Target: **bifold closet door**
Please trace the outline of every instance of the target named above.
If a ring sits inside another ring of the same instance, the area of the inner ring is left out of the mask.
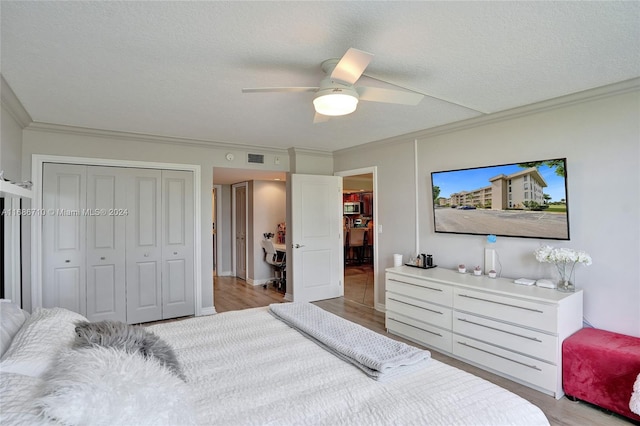
[[[117,320],[132,324],[195,314],[194,291],[194,195],[193,172],[46,163],[43,172],[43,211],[48,213],[42,217],[43,229],[43,307],[63,307],[82,314],[92,321]]]
[[[163,319],[191,315],[195,313],[194,296],[194,273],[193,269],[194,261],[194,245],[193,176],[192,172],[162,170],[162,283],[163,305]]]
[[[131,324],[158,320],[163,318],[162,313],[162,283],[161,278],[162,246],[161,225],[162,221],[161,212],[161,202],[162,174],[161,170],[147,169],[126,169],[128,174],[128,183],[127,202],[128,214],[126,218],[126,277],[127,293],[126,297],[127,313],[127,322]]]
[[[87,318],[91,321],[109,320],[126,321],[125,234],[125,223],[128,212],[126,196],[127,187],[126,170],[114,167],[89,166],[87,172],[87,203],[86,226],[87,232],[86,247],[86,288]]]
[[[86,182],[87,166],[63,164],[45,163],[43,167],[43,211],[47,213],[42,218],[43,231],[42,236],[43,255],[42,270],[42,303],[44,308],[61,307],[86,315],[86,278],[85,259],[86,229],[84,212],[86,208]]]

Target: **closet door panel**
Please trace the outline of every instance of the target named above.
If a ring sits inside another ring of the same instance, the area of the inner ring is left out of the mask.
[[[137,323],[157,320],[162,318],[162,293],[161,272],[162,252],[160,227],[162,222],[161,213],[161,171],[149,169],[128,169],[127,200],[128,216],[126,216],[126,243],[127,323]]]
[[[87,317],[90,321],[111,320],[126,321],[125,234],[125,223],[128,210],[126,204],[126,171],[113,167],[88,167],[87,179]]]
[[[193,315],[195,311],[194,302],[194,287],[193,258],[194,242],[193,177],[192,172],[164,170],[162,174],[162,212],[162,258],[163,318],[172,318],[182,316]]]
[[[86,284],[85,251],[86,227],[84,212],[86,205],[86,180],[87,166],[46,163],[43,167],[43,209],[47,214],[42,217],[43,270],[42,295],[43,307],[62,307],[86,315]]]
[[[85,305],[82,295],[84,294],[82,272],[83,268],[79,267],[73,267],[65,268],[55,268],[53,279],[51,283],[47,285],[50,292],[49,302],[45,304],[43,298],[43,307],[62,307],[67,309],[84,315]]]

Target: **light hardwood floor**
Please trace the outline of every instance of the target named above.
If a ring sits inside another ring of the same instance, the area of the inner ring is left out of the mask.
[[[374,283],[373,264],[363,264],[361,265],[349,265],[345,267],[344,275],[345,277],[344,294],[344,298],[351,301],[371,307],[374,307]]]
[[[552,397],[480,369],[450,357],[431,350],[433,358],[471,373],[498,385],[524,398],[542,409],[552,425],[581,426],[612,426],[634,424],[630,420],[615,414],[606,413],[601,410],[583,402],[573,402],[564,397],[557,401]],[[251,286],[240,280],[229,277],[217,277],[214,281],[214,302],[215,308],[218,313],[268,305],[272,303],[286,302],[282,294],[271,288],[265,289],[261,286]],[[384,314],[366,305],[343,298],[336,298],[313,303],[328,311],[394,339],[402,341],[415,346],[419,346],[414,343],[387,333],[384,324]]]

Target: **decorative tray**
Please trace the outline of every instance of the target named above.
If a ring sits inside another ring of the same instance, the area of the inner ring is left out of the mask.
[[[421,269],[431,269],[437,267],[437,265],[428,266],[422,267],[423,266],[418,266],[411,264],[406,263],[403,265]]]

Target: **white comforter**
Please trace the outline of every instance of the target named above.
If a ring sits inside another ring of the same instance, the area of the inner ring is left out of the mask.
[[[173,346],[194,393],[200,423],[220,425],[287,425],[298,424],[321,425],[428,425],[549,425],[540,409],[523,399],[487,381],[435,360],[430,360],[422,370],[384,383],[373,380],[357,368],[337,358],[269,314],[267,308],[256,308],[152,326],[148,328]]]

